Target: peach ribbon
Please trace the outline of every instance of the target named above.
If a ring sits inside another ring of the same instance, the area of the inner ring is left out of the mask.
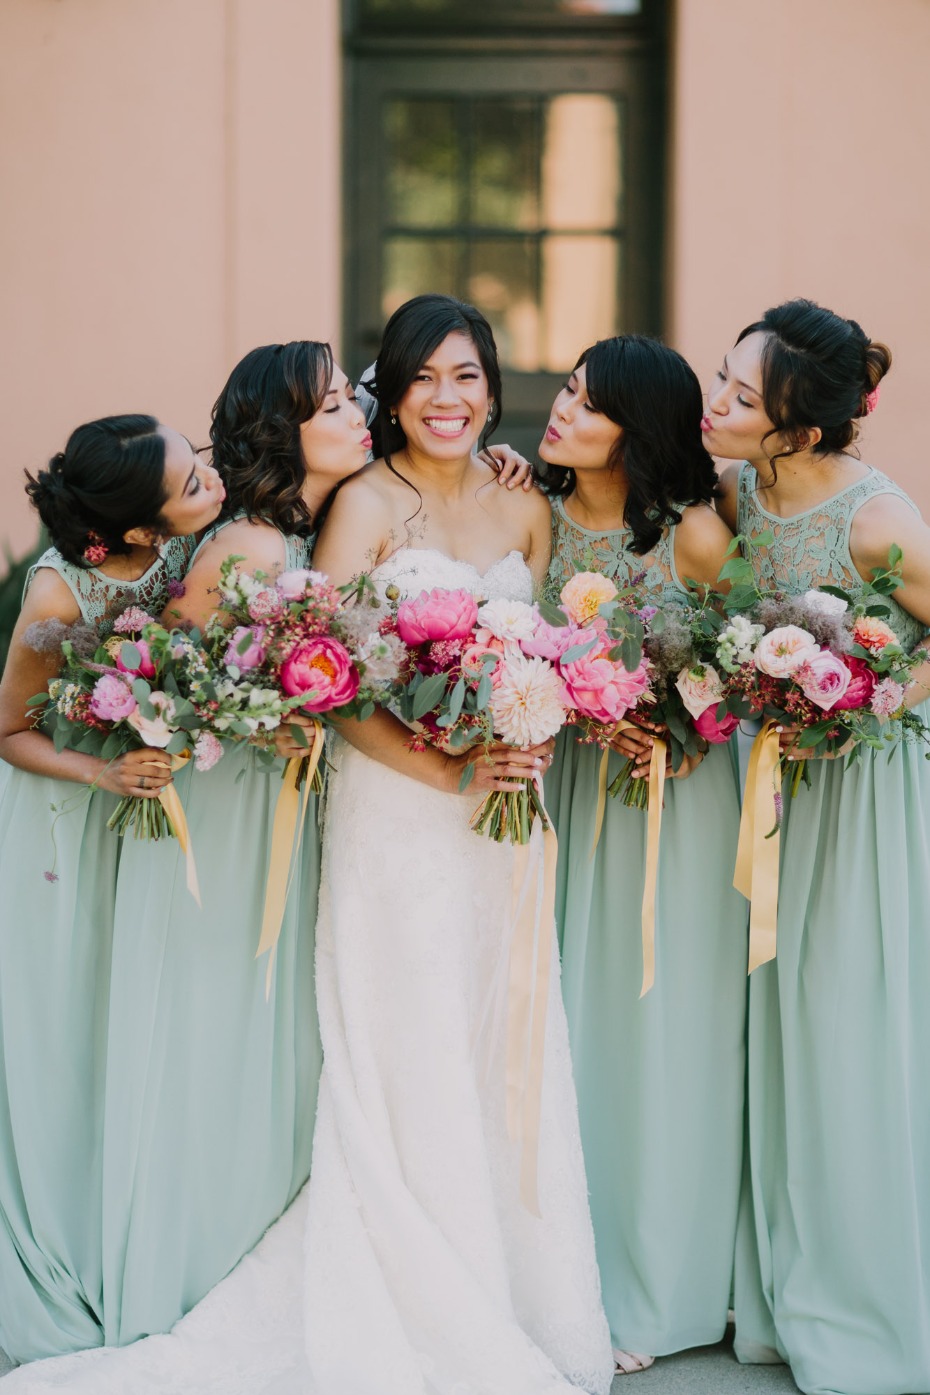
[[[736,864],[733,885],[750,903],[749,973],[776,956],[776,942],[780,839],[776,803],[782,785],[779,736],[774,720],[767,718],[754,740],[749,762],[740,825]]]
[[[202,910],[202,905],[191,837],[182,803],[173,783],[169,783],[159,793],[157,797],[169,821],[186,860],[186,885],[197,904]],[[190,752],[171,755],[171,768],[173,773],[183,768],[191,758]]]
[[[272,838],[262,924],[256,958],[269,953],[265,983],[266,1001],[269,997],[276,951],[287,899],[297,862],[313,780],[323,750],[324,734],[322,724],[315,721],[313,737],[308,755],[288,759],[276,805],[272,831]]]
[[[653,987],[655,976],[655,917],[660,837],[666,773],[667,742],[655,736],[649,761],[646,860],[641,914],[642,932],[643,976],[640,999]],[[590,856],[593,858],[602,830],[607,798],[607,778],[609,751],[605,750],[600,764],[594,837]],[[617,725],[616,732],[633,728],[640,730],[636,724],[623,719]]]

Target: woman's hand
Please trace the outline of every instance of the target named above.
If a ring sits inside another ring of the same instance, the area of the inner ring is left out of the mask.
[[[294,711],[274,730],[274,743],[276,755],[285,758],[309,756],[312,744],[314,729],[316,724],[311,718]],[[301,744],[295,737],[290,729],[295,726],[301,728],[306,735],[306,744]]]
[[[830,760],[847,755],[854,747],[855,743],[852,737],[841,747],[835,750],[827,750],[825,744],[812,748],[802,748],[797,743],[804,728],[796,725],[783,724],[775,727],[779,735],[780,755],[790,761],[799,761],[811,759],[819,759]]]
[[[495,743],[487,748],[479,746],[463,755],[449,758],[454,782],[454,792],[464,793],[473,798],[477,795],[482,797],[493,791],[511,791],[520,788],[522,780],[543,775],[551,764],[554,739],[541,745],[523,750],[501,743]],[[463,767],[467,762],[473,766],[474,774],[464,791],[460,786]]]
[[[94,783],[97,787],[122,797],[129,796],[147,798],[155,798],[172,780],[171,758],[162,749],[143,747],[128,752],[108,763]]]
[[[626,726],[615,734],[610,743],[611,748],[624,758],[633,762],[632,778],[642,778],[648,775],[655,737],[665,738],[668,730],[661,724],[644,722]]]
[[[524,490],[529,491],[533,486],[530,463],[521,455],[505,444],[487,447],[479,456],[498,473],[497,484],[512,489],[521,483]]]

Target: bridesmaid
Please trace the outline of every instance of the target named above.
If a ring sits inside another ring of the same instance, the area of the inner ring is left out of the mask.
[[[178,848],[128,846],[121,862],[115,920],[104,1153],[105,1304],[108,1342],[125,1344],[147,1333],[165,1331],[229,1271],[288,1205],[309,1175],[315,1100],[321,1060],[313,984],[313,936],[320,862],[315,800],[312,796],[277,950],[269,1000],[265,988],[267,960],[256,962],[279,777],[262,769],[246,742],[207,772],[178,775],[195,851],[203,909],[188,895]],[[306,341],[255,349],[234,369],[213,410],[213,457],[227,488],[226,518],[198,549],[173,613],[200,626],[216,607],[221,564],[231,553],[243,557],[242,568],[274,574],[309,564],[315,528],[327,497],[340,481],[363,466],[370,437],[350,386],[325,345]],[[289,733],[279,733],[278,756],[304,753]]]
[[[731,887],[739,818],[738,784],[731,750],[719,745],[685,763],[666,787],[658,872],[655,987],[640,1001],[643,973],[641,919],[647,824],[645,813],[608,798],[600,840],[592,858],[601,751],[561,732],[545,789],[560,841],[557,915],[563,938],[563,978],[603,1294],[619,1370],[628,1373],[647,1368],[656,1356],[720,1340],[726,1327],[741,1164],[747,904]],[[547,465],[546,486],[553,497],[553,555],[546,588],[552,601],[575,570],[596,568],[623,586],[643,571],[649,599],[662,607],[683,602],[686,578],[715,584],[732,535],[711,506],[716,477],[700,441],[701,389],[691,369],[677,353],[648,338],[623,336],[599,342],[583,354],[554,405],[538,454]],[[613,780],[627,755],[646,774],[652,737],[620,736],[608,772]]]
[[[113,906],[121,840],[105,826],[121,795],[152,797],[170,780],[170,763],[161,750],[135,750],[111,761],[68,749],[57,754],[50,738],[32,725],[25,703],[59,671],[63,628],[83,624],[90,651],[112,627],[113,616],[132,602],[158,614],[184,572],[192,540],[185,536],[213,522],[224,498],[218,474],[197,456],[186,439],[149,416],[126,414],[81,425],[27,488],[53,543],[30,572],[0,691],[0,874],[5,906],[0,939],[0,1345],[18,1362],[97,1345],[104,1341],[101,1243],[101,1137]]]
[[[787,1360],[803,1392],[890,1395],[930,1390],[930,1301],[926,1292],[930,1242],[930,1025],[924,993],[930,981],[927,909],[930,904],[930,769],[920,746],[908,743],[889,756],[866,749],[849,767],[843,759],[811,761],[811,786],[784,800],[777,958],[752,974],[749,1015],[749,1181],[741,1211],[736,1280],[737,1353],[742,1361]],[[874,569],[885,567],[892,543],[903,548],[903,585],[890,604],[890,622],[904,646],[926,648],[930,615],[930,530],[895,482],[858,458],[856,422],[872,409],[892,356],[858,326],[804,299],[775,307],[741,333],[711,387],[703,427],[708,451],[737,463],[724,473],[724,516],[742,535],[771,530],[774,543],[753,553],[761,586],[796,592],[830,583],[855,596]],[[929,662],[918,669],[907,702],[927,705]]]

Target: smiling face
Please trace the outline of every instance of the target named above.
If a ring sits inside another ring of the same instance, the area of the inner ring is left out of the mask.
[[[163,523],[162,534],[166,533],[170,536],[184,536],[198,532],[205,528],[217,518],[226,494],[218,471],[197,453],[184,436],[168,427],[159,425],[158,432],[165,442],[164,482],[167,497],[161,511]]]
[[[611,452],[622,434],[622,428],[592,405],[587,395],[585,364],[581,364],[574,371],[554,402],[545,434],[538,448],[540,458],[550,464],[575,471],[610,469]]]
[[[420,369],[394,409],[406,438],[408,454],[443,460],[461,459],[469,455],[476,445],[486,424],[492,403],[487,378],[474,343],[466,333],[455,331],[445,338]]]
[[[701,423],[705,448],[711,455],[726,459],[746,460],[752,463],[766,463],[784,445],[779,436],[766,436],[774,427],[763,406],[762,353],[767,337],[761,332],[755,332],[736,344],[725,357],[721,369],[716,373],[707,393],[707,409]]]
[[[352,386],[342,369],[334,365],[328,390],[318,410],[300,426],[301,449],[308,474],[330,482],[331,487],[364,467],[371,440],[364,413],[358,403]]]

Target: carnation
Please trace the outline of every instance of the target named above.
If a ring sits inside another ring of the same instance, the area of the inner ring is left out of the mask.
[[[208,731],[201,731],[194,742],[194,763],[197,770],[202,772],[210,769],[223,757],[223,746],[219,739],[212,733]]]
[[[270,587],[266,587],[257,592],[249,599],[247,609],[251,619],[257,621],[263,621],[276,618],[282,611],[282,600],[278,591]]]
[[[891,678],[886,678],[878,684],[873,693],[871,703],[871,711],[877,716],[887,718],[894,716],[902,708],[905,697],[905,687]]]
[[[543,659],[515,653],[502,662],[491,700],[491,709],[495,732],[502,740],[518,747],[536,746],[555,735],[564,723],[566,712],[562,683],[553,667]]]

